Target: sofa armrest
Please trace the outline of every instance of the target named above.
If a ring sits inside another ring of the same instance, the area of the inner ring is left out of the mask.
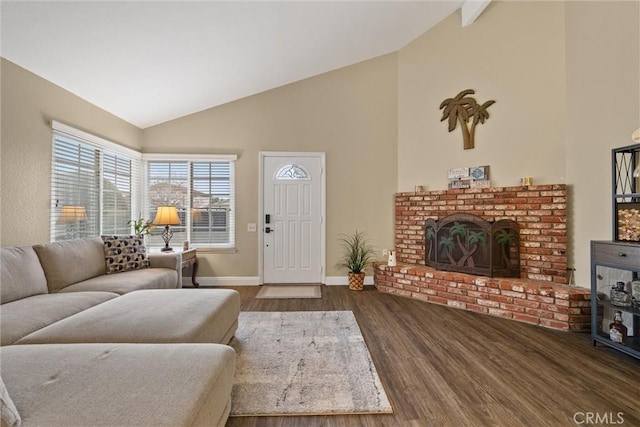
[[[178,279],[177,286],[178,288],[182,287],[182,257],[181,253],[169,252],[153,252],[148,254],[148,258],[150,262],[150,268],[166,268],[176,270],[178,274]]]

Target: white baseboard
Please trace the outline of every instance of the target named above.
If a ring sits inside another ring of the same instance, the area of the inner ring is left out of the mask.
[[[325,282],[326,285],[339,285],[348,286],[348,278],[345,274],[345,276],[327,276]],[[373,285],[374,283],[373,276],[365,276],[365,280],[364,284],[367,285]]]
[[[202,286],[257,286],[259,283],[259,278],[257,277],[247,276],[249,277],[197,277],[197,282]],[[191,275],[183,277],[183,286],[188,287],[192,287]]]
[[[255,286],[259,285],[259,277],[255,276],[249,276],[245,277],[197,277],[198,283],[202,286]],[[324,284],[331,286],[335,285],[342,286],[348,286],[348,279],[346,275],[344,276],[327,276]],[[187,275],[183,277],[183,286],[188,287],[192,287],[191,276]],[[373,276],[366,276],[364,285],[373,285],[374,283]]]

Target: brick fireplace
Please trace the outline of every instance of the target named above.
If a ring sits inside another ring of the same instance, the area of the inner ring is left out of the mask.
[[[458,189],[438,191],[396,193],[395,246],[398,266],[390,267],[383,263],[376,263],[374,281],[380,291],[406,296],[431,302],[508,318],[538,325],[565,330],[587,330],[589,326],[589,306],[590,294],[588,289],[568,286],[566,184],[551,185]],[[492,222],[504,219],[516,221],[520,229],[520,277],[506,279],[498,277],[491,278],[478,275],[440,271],[425,265],[424,223],[429,219],[435,220],[459,213],[472,214]]]
[[[445,216],[457,213],[465,213],[477,215],[488,221],[504,219],[516,220],[520,228],[520,257],[521,277],[536,280],[557,283],[567,283],[567,195],[566,184],[521,187],[499,187],[476,189],[459,189],[418,193],[412,192],[396,194],[395,203],[395,246],[398,261],[410,264],[423,264],[424,257],[424,225],[427,218],[439,219]]]

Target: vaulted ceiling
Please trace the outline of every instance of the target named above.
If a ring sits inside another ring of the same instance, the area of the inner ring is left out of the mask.
[[[444,1],[302,1],[260,1],[256,2],[234,1],[113,2],[3,1],[1,5],[1,56],[127,121],[143,128],[398,50],[461,7],[463,0]]]

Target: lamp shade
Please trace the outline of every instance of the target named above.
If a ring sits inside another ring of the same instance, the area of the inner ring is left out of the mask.
[[[87,219],[85,207],[83,206],[63,205],[59,216],[57,220],[57,224],[67,224],[85,221]]]
[[[158,206],[157,213],[152,223],[155,225],[181,225],[176,206]]]

